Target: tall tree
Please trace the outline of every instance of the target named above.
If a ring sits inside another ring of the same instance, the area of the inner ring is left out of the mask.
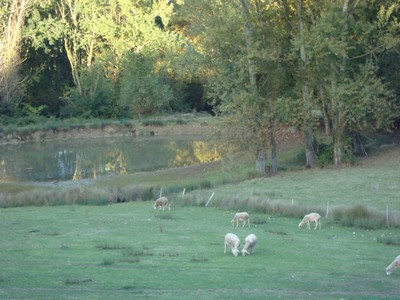
[[[0,103],[3,109],[11,109],[16,107],[19,103],[23,94],[23,78],[21,78],[20,70],[23,59],[21,56],[22,29],[25,21],[26,14],[32,1],[26,0],[12,0],[8,1],[3,1],[0,10],[0,18],[1,22],[0,33]]]
[[[209,97],[214,99],[216,110],[225,120],[223,129],[227,137],[231,138],[235,144],[252,151],[256,158],[256,170],[266,174],[266,153],[271,150],[271,173],[277,173],[277,159],[276,124],[278,120],[276,108],[286,90],[287,76],[282,58],[288,44],[285,40],[288,36],[284,22],[279,13],[280,8],[276,2],[272,3],[258,0],[236,0],[228,3],[217,1],[195,1],[187,2],[191,22],[190,27],[196,47],[206,56],[206,61],[210,62],[206,68],[209,79],[206,89]]]
[[[350,0],[325,2],[325,8],[317,13],[306,40],[310,50],[309,52],[312,63],[311,67],[314,79],[313,88],[320,96],[322,110],[332,129],[332,137],[334,164],[343,164],[344,155],[349,149],[348,138],[350,133],[355,130],[364,130],[370,128],[386,128],[399,113],[391,92],[377,76],[377,57],[386,47],[382,47],[381,40],[373,40],[380,35],[397,39],[391,26],[392,21],[396,22],[393,15],[393,6],[386,8],[382,6],[379,14],[385,17],[376,16],[372,19],[367,17],[365,13],[366,7],[356,2],[352,3]]]

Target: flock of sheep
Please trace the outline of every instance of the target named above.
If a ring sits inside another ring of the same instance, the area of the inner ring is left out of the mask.
[[[257,242],[257,238],[255,234],[249,234],[245,239],[245,244],[241,251],[239,251],[240,240],[238,236],[232,233],[226,233],[224,241],[224,253],[226,253],[227,246],[231,246],[231,251],[234,256],[238,256],[239,252],[242,252],[243,257],[247,254],[250,255],[254,250],[255,246]],[[239,212],[241,213],[236,213],[231,221],[232,226],[236,225],[238,228],[239,222],[243,222],[242,228],[247,223],[250,228],[250,218],[248,212]]]
[[[231,233],[226,233],[224,241],[224,254],[228,246],[230,246],[232,254],[236,257],[241,252],[243,256],[253,253],[257,242],[257,238],[255,234],[249,234],[245,239],[245,243],[241,251],[240,249],[239,251],[240,241],[239,237],[235,234]],[[318,228],[321,229],[321,216],[317,213],[312,213],[305,215],[297,227],[301,227],[307,224],[307,228],[310,229],[310,223],[313,222],[315,223],[314,231]],[[231,221],[232,226],[239,227],[239,222],[242,222],[242,228],[247,224],[250,228],[250,215],[246,212],[240,212],[236,213]],[[153,206],[154,209],[158,208],[164,210],[167,208],[170,210],[170,208],[167,197],[159,197],[155,202]],[[386,269],[386,275],[390,275],[395,268],[400,268],[400,254],[393,261]]]

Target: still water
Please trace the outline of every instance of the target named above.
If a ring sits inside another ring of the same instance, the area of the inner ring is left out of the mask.
[[[28,143],[16,145],[0,145],[0,181],[6,182],[17,181],[33,181],[76,180],[106,175],[122,174],[149,171],[172,167],[192,165],[197,163],[208,162],[220,159],[220,153],[216,142],[206,142],[200,138],[183,136],[179,137],[174,136],[173,138],[150,137],[136,138],[129,137],[93,138],[62,141],[55,141]]]

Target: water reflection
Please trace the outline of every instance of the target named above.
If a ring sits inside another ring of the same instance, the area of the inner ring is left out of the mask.
[[[60,141],[29,143],[18,145],[8,145],[0,146],[0,181],[38,181],[61,180],[76,180],[86,178],[95,178],[101,175],[123,174],[154,170],[168,167],[185,166],[217,160],[221,158],[218,144],[214,142],[206,142],[196,138],[189,139],[185,137],[171,139],[155,137],[147,138],[115,137],[117,138],[103,138]]]

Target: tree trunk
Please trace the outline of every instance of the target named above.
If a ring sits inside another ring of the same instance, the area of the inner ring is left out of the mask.
[[[342,143],[340,136],[334,143],[334,163],[335,165],[339,165],[343,163],[343,141]]]
[[[299,22],[300,46],[300,50],[301,66],[300,66],[302,77],[302,98],[304,118],[303,123],[304,144],[305,148],[306,160],[306,167],[313,167],[315,163],[316,156],[314,148],[314,139],[312,127],[311,122],[311,107],[310,103],[308,87],[307,68],[307,59],[304,38],[304,23],[302,11],[302,0],[299,0],[297,4],[298,16]]]
[[[63,21],[71,27],[69,32],[64,35],[64,45],[70,65],[72,73],[72,77],[75,85],[80,96],[84,95],[83,94],[81,83],[79,68],[78,47],[78,16],[79,12],[77,8],[77,1],[69,0],[63,0],[58,6],[60,15]]]
[[[265,151],[261,150],[258,150],[256,162],[256,171],[261,173],[264,175],[266,175],[266,155]]]
[[[271,174],[273,175],[277,173],[278,171],[277,151],[277,143],[276,136],[275,125],[271,120],[269,129],[271,148]]]
[[[336,108],[337,109],[335,121],[334,145],[334,164],[339,165],[343,163],[344,151],[344,122],[345,122],[343,114],[340,109]],[[350,0],[345,0],[342,10],[343,14],[344,22],[344,28],[346,32],[348,28],[348,5]],[[340,75],[344,76],[344,74],[347,62],[347,58],[343,56],[342,63],[340,66]],[[332,83],[336,86],[336,79],[334,79]],[[336,77],[334,73],[334,78]]]
[[[252,29],[250,25],[250,18],[249,5],[247,0],[240,0],[243,14],[244,22],[244,32],[246,44],[246,48],[248,60],[248,71],[250,83],[255,103],[260,109],[260,101],[259,90],[257,84],[257,79],[256,68],[252,53],[254,48],[253,34]],[[261,173],[265,175],[266,173],[266,157],[265,150],[260,146],[257,152],[256,165],[256,170]],[[260,112],[257,112],[255,118],[256,120],[260,120]],[[261,140],[258,144],[262,145],[264,144]]]

